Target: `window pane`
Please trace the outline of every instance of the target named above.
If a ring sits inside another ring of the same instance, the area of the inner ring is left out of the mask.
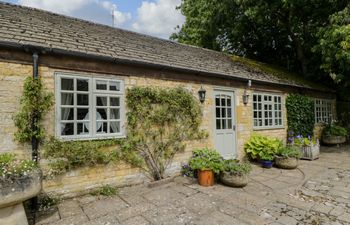
[[[120,122],[110,122],[110,133],[119,133],[120,131]]]
[[[96,118],[96,120],[107,120],[107,108],[105,109],[97,109]]]
[[[85,108],[78,108],[77,111],[77,120],[89,120],[89,114],[88,116],[89,109]]]
[[[219,118],[220,118],[220,108],[216,108],[216,117]]]
[[[61,105],[73,105],[74,103],[73,93],[61,93]]]
[[[108,122],[97,122],[96,125],[97,133],[107,133],[107,128],[108,130],[107,123]]]
[[[257,110],[257,103],[254,103],[253,105],[253,109],[256,110]]]
[[[70,135],[74,135],[74,123],[61,123],[61,135],[65,136]]]
[[[119,109],[110,109],[110,112],[111,116],[110,114],[110,119],[120,119],[120,114]]]
[[[65,78],[61,78],[61,90],[74,90],[74,79]]]
[[[226,128],[231,129],[232,129],[232,119],[228,119],[228,127]]]
[[[105,97],[97,96],[97,106],[107,106],[107,97]]]
[[[216,121],[216,129],[220,130],[221,128],[221,121],[222,120],[218,119]]]
[[[107,90],[107,81],[99,80],[97,80],[96,83],[96,89],[99,90]]]
[[[61,108],[61,120],[74,120],[74,109],[72,108]]]
[[[225,98],[221,98],[221,106],[226,106],[226,99]]]
[[[228,98],[227,101],[227,106],[231,106],[231,98]]]
[[[226,117],[226,108],[222,108],[221,111],[222,113],[221,114],[223,118]]]
[[[216,106],[220,106],[220,99],[217,97],[215,100],[215,102]]]
[[[256,102],[257,100],[257,95],[253,95],[253,101]]]
[[[259,112],[255,111],[254,112],[254,118],[257,118],[257,113]]]
[[[110,99],[110,106],[120,106],[120,98],[112,97]]]
[[[222,119],[222,129],[227,129],[226,119]]]
[[[77,79],[77,91],[89,91],[88,86],[88,80],[82,79]]]
[[[228,108],[227,111],[227,117],[230,118],[232,117],[231,110],[231,108]]]
[[[77,94],[77,105],[89,105],[89,95],[85,94]]]
[[[110,87],[109,85],[110,91],[120,91],[120,82],[112,81],[110,81]]]
[[[89,134],[89,123],[77,123],[77,134],[80,135],[85,135]]]

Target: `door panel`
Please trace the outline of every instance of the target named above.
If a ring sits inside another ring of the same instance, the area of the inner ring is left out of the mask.
[[[236,158],[235,134],[235,130],[234,99],[234,93],[231,91],[214,91],[215,104],[214,117],[215,117],[214,130],[215,128],[214,136],[215,148],[219,151],[224,158]]]

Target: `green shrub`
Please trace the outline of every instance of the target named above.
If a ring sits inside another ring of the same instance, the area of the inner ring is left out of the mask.
[[[239,163],[235,160],[224,160],[223,165],[223,171],[230,173],[232,175],[247,175],[251,172],[252,168],[250,164],[248,163]]]
[[[41,211],[47,211],[52,209],[56,207],[61,201],[62,200],[58,197],[54,195],[45,193],[43,194],[41,194],[38,198],[38,210]]]
[[[111,196],[115,196],[118,192],[117,188],[109,185],[105,185],[101,187],[94,191],[89,194],[94,195]]]
[[[275,156],[281,147],[282,145],[282,141],[278,139],[274,138],[271,138],[257,134],[253,134],[249,141],[245,144],[244,148],[246,152],[252,159],[273,160]]]
[[[17,157],[13,154],[7,153],[3,153],[5,154],[0,154],[0,179],[15,179],[22,176],[25,176],[32,171],[38,168],[35,162],[31,160],[20,160],[15,158]]]
[[[212,149],[205,148],[201,149],[198,149],[193,151],[193,155],[189,163],[189,166],[194,170],[203,170],[207,169],[211,170],[215,173],[218,174],[222,171],[223,167],[223,159],[220,154],[216,150]]]
[[[286,99],[287,118],[288,124],[288,131],[291,135],[290,136],[298,135],[307,136],[313,134],[315,119],[314,104],[314,100],[306,96],[298,94],[290,94]]]
[[[310,136],[306,137],[304,137],[300,135],[297,136],[291,139],[292,140],[291,144],[297,147],[308,147],[313,146],[317,144],[317,142],[314,138]]]
[[[117,150],[104,150],[103,148],[115,145],[118,143],[117,140],[106,140],[84,141],[62,141],[53,137],[52,137],[44,144],[43,151],[43,157],[53,161],[49,165],[51,169],[52,175],[57,175],[76,168],[86,166],[92,166],[98,164],[106,164],[118,160],[120,156]]]
[[[301,153],[300,149],[297,148],[293,146],[284,146],[280,148],[277,155],[282,157],[285,158],[300,158],[302,154]]]
[[[348,135],[348,133],[346,129],[338,125],[333,124],[329,124],[331,125],[328,125],[324,128],[323,133],[324,136],[338,136],[347,137]]]

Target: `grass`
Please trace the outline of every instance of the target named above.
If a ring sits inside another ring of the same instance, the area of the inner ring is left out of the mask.
[[[95,196],[99,196],[100,195],[109,197],[110,196],[116,196],[114,195],[118,194],[118,189],[115,187],[108,185],[104,185],[102,186],[96,190],[91,192],[90,194]]]

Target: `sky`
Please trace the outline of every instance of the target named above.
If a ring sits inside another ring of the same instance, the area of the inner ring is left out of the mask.
[[[177,26],[181,26],[184,22],[185,18],[175,7],[181,4],[181,0],[1,0],[3,1],[26,6],[42,9],[61,14],[112,26],[113,25],[112,12],[114,12],[114,26],[116,27],[167,39],[174,32]]]

